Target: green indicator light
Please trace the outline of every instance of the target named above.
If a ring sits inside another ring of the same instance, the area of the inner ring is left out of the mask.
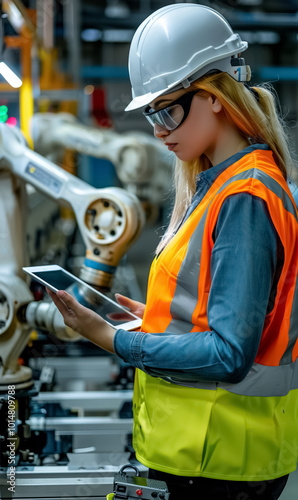
[[[0,114],[0,121],[1,123],[5,123],[7,121],[8,117],[8,115],[6,114]]]
[[[8,109],[7,106],[3,105],[1,106],[0,107],[0,116],[5,115],[8,113]]]

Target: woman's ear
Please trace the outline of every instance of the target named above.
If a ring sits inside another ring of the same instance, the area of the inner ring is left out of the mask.
[[[222,105],[216,96],[215,96],[211,94],[208,99],[209,101],[213,112],[218,113],[222,110]]]

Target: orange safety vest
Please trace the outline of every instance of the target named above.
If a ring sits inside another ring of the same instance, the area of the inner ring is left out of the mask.
[[[285,181],[273,158],[272,151],[256,150],[243,157],[220,174],[196,208],[152,265],[149,278],[146,307],[141,330],[145,332],[171,332],[178,334],[209,331],[207,309],[211,278],[210,261],[214,243],[212,236],[222,204],[228,196],[245,192],[264,200],[284,249],[284,263],[278,283],[274,307],[266,317],[262,335],[254,364],[244,380],[236,384],[216,382],[182,382],[172,377],[158,378],[137,370],[134,391],[134,428],[133,441],[138,460],[148,467],[172,474],[234,480],[267,480],[282,476],[296,469],[298,453],[298,292],[297,280],[298,258],[298,227],[296,206]],[[259,313],[252,310],[252,316]]]

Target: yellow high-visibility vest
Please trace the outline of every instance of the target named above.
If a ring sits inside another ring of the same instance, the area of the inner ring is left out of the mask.
[[[254,363],[248,374],[241,382],[234,384],[211,382],[184,383],[169,377],[164,379],[150,376],[140,370],[136,371],[134,395],[134,427],[133,442],[138,460],[148,467],[171,474],[233,480],[267,480],[283,476],[296,469],[298,453],[298,292],[297,280],[298,260],[298,234],[297,209],[286,183],[273,158],[272,151],[256,150],[243,157],[220,174],[202,200],[159,256],[153,262],[149,276],[147,302],[141,330],[145,332],[172,332],[190,335],[194,332],[209,331],[207,308],[211,279],[210,260],[214,243],[212,236],[222,204],[227,197],[239,193],[249,193],[264,200],[284,250],[284,264],[279,278],[274,306],[266,317],[262,335]]]

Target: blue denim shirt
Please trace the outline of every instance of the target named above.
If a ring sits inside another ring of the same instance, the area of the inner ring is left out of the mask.
[[[202,332],[181,335],[159,332],[146,333],[117,330],[114,340],[114,350],[121,359],[153,376],[160,377],[172,376],[185,381],[203,380],[222,381],[236,383],[244,378],[253,364],[258,348],[266,314],[273,306],[276,287],[283,260],[283,254],[280,241],[263,200],[248,193],[241,193],[228,197],[223,203],[213,235],[214,243],[211,258],[211,285],[207,313],[210,330]],[[255,149],[268,149],[267,145],[257,144],[250,146],[223,162],[199,174],[197,181],[197,189],[185,218],[189,216],[202,199],[219,174],[242,157]]]

